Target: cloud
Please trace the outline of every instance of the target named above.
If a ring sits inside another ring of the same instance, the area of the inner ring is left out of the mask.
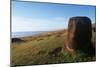
[[[16,32],[29,31],[47,31],[51,30],[62,29],[67,27],[67,19],[65,18],[60,17],[52,18],[45,19],[41,18],[43,19],[39,18],[29,18],[23,17],[13,16],[12,19],[12,32]]]

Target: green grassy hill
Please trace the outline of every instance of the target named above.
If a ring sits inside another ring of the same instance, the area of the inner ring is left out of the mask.
[[[65,43],[67,32],[66,30],[60,30],[58,31],[49,32],[44,34],[43,34],[33,37],[34,36],[19,38],[23,41],[19,42],[12,42],[11,46],[12,54],[11,53],[12,57],[12,65],[29,65],[44,64],[51,64],[62,63],[77,62],[93,61],[95,61],[95,57],[83,56],[82,53],[81,53],[78,51],[77,50],[74,54],[73,52],[73,55],[69,55],[64,52],[63,47]],[[95,34],[93,35],[95,36]],[[95,37],[93,38],[95,39]]]

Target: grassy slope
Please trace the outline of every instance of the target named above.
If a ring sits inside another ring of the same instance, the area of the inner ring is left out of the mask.
[[[61,30],[59,31],[53,32],[49,32],[45,34],[43,34],[39,36],[34,37],[30,37],[22,38],[25,42],[20,42],[22,43],[17,42],[13,42],[12,45],[12,65],[28,65],[43,64],[61,63],[72,62],[79,62],[84,61],[82,62],[86,61],[90,61],[95,60],[95,57],[85,57],[80,54],[82,53],[77,52],[72,55],[73,56],[67,55],[65,54],[67,53],[64,53],[63,49],[56,54],[58,55],[52,54],[49,53],[51,52],[57,48],[58,47],[62,47],[62,49],[65,41],[65,40],[67,32],[64,31],[66,30]]]

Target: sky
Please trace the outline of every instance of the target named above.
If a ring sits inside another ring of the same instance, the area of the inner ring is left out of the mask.
[[[79,16],[86,16],[90,18],[93,24],[95,21],[95,6],[78,5],[68,4],[61,4],[47,3],[31,2],[26,2],[16,1],[12,1],[12,15],[11,13],[12,17],[12,32],[19,32],[34,31],[50,31],[62,29],[67,29],[68,21],[70,17]]]

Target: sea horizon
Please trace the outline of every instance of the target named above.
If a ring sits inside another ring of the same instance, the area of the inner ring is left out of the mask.
[[[24,31],[26,32],[23,31],[21,32],[12,32],[11,34],[11,38],[16,38],[25,37],[38,35],[44,33],[49,32],[47,31]]]

